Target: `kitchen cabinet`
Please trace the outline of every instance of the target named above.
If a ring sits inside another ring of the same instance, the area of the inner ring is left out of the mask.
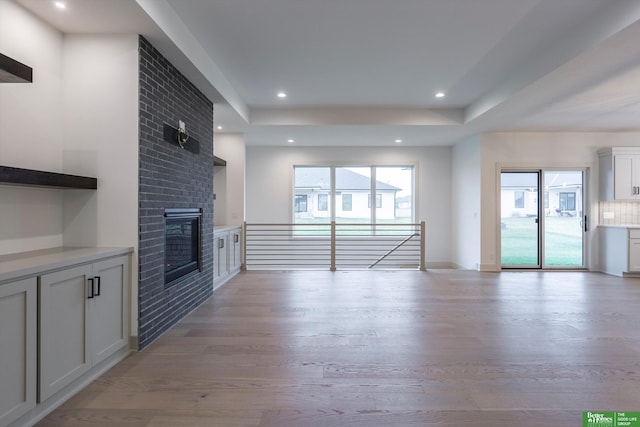
[[[599,226],[600,252],[600,271],[609,274],[620,276],[640,276],[640,227],[614,226]]]
[[[127,318],[124,312],[128,306],[128,283],[129,271],[128,258],[123,256],[74,267],[42,275],[39,279],[39,307],[40,353],[39,368],[40,372],[39,399],[43,401],[75,380],[109,356],[128,344]]]
[[[628,242],[628,272],[636,272],[640,273],[640,229],[634,229],[628,229],[628,233],[629,237]]]
[[[216,227],[214,229],[214,289],[223,284],[240,271],[242,263],[242,230],[240,226]]]
[[[640,148],[629,147],[627,148],[610,148],[599,150],[600,188],[600,201],[626,200],[640,200]]]
[[[33,277],[0,285],[0,341],[1,345],[0,358],[0,426],[4,427],[25,414],[36,406],[37,366],[37,313],[36,309],[37,297],[37,279]]]

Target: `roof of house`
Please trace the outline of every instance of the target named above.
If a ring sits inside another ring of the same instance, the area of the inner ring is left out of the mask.
[[[312,188],[326,190],[330,190],[329,168],[325,167],[306,167],[302,168],[295,168],[295,188]],[[371,190],[371,178],[357,173],[345,168],[336,168],[336,191],[357,190]],[[400,191],[400,188],[390,185],[380,181],[376,181],[376,189],[381,190]]]

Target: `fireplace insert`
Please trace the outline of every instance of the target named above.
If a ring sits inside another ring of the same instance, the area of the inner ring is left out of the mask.
[[[202,209],[196,208],[167,208],[164,213],[165,219],[165,287],[178,279],[194,271],[201,271],[201,227]]]

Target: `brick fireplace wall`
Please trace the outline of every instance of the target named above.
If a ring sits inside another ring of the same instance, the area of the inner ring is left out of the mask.
[[[212,294],[213,264],[213,104],[142,36],[139,42],[139,263],[138,332],[139,348],[143,348],[200,304]],[[201,251],[202,271],[191,273],[165,288],[164,277],[164,208],[202,208],[202,246]],[[177,129],[179,120],[184,121],[190,136],[200,142],[200,153],[196,154],[164,141],[162,126],[166,123]]]

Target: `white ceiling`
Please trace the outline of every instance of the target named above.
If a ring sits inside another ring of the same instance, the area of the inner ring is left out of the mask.
[[[15,0],[63,31],[77,33],[142,33],[215,102],[215,122],[224,126],[223,132],[244,132],[247,145],[285,145],[290,138],[298,145],[392,145],[400,138],[403,145],[448,145],[474,133],[496,130],[640,130],[640,0],[179,0],[68,0],[65,12],[54,8],[51,0]],[[281,89],[289,94],[285,100],[275,97]],[[433,97],[438,90],[447,93],[443,99]]]

